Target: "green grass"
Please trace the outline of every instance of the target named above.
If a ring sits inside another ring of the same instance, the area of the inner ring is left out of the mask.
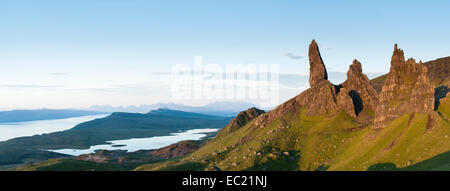
[[[388,127],[378,130],[369,130],[360,136],[355,143],[350,146],[346,151],[336,158],[336,162],[331,165],[330,170],[365,170],[371,168],[376,164],[392,164],[397,168],[403,168],[434,157],[450,150],[450,138],[447,137],[450,135],[450,124],[444,120],[439,120],[440,126],[434,129],[426,129],[429,115],[416,113],[405,115],[392,122]],[[415,169],[426,170],[431,170],[426,168],[421,169],[417,167]],[[450,164],[450,159],[445,162]]]
[[[443,116],[444,119],[449,120],[450,118],[450,98],[446,98],[442,100],[437,110],[441,116]]]
[[[131,170],[134,166],[127,167],[127,166],[115,164],[98,163],[94,162],[77,160],[73,159],[51,159],[46,161],[37,163],[35,164],[18,167],[14,170],[19,171],[122,171]]]
[[[254,120],[244,127],[229,135],[225,136],[219,136],[212,140],[199,150],[179,161],[175,162],[165,162],[148,166],[142,166],[136,170],[147,170],[164,169],[157,166],[167,166],[180,164],[188,162],[198,162],[206,166],[216,166],[223,170],[315,170],[325,166],[343,149],[349,144],[348,139],[360,133],[359,131],[351,130],[361,128],[352,118],[343,112],[341,112],[332,117],[320,116],[308,117],[305,109],[301,109],[298,113],[289,113],[275,120],[263,128],[253,128]],[[291,128],[279,128],[288,126]],[[317,150],[321,152],[314,152]]]

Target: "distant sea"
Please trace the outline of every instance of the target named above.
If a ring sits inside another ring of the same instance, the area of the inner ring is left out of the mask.
[[[23,122],[18,122],[0,123],[0,141],[4,141],[15,138],[20,137],[38,135],[67,130],[72,128],[81,123],[93,120],[99,118],[103,118],[108,115],[91,115],[89,116],[75,117],[63,119],[49,120],[43,120]]]

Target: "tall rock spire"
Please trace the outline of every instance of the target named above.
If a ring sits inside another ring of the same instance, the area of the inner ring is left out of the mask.
[[[391,60],[391,65],[397,65],[401,64],[405,62],[404,51],[401,49],[399,49],[397,44],[394,45],[394,50]]]
[[[310,86],[312,87],[319,82],[323,80],[327,80],[328,78],[326,69],[320,54],[318,45],[317,44],[315,40],[313,40],[310,45],[309,48],[309,52],[310,72],[310,80],[309,78]]]

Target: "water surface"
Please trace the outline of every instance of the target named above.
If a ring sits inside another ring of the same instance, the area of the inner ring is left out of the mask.
[[[97,150],[125,150],[128,152],[134,152],[140,150],[144,150],[157,149],[185,140],[199,140],[202,138],[208,136],[204,133],[215,132],[219,129],[194,129],[183,132],[173,133],[168,136],[159,136],[147,138],[136,138],[121,140],[108,141],[109,144],[105,144],[92,146],[88,149],[70,149],[48,150],[50,151],[74,156],[78,156],[84,154],[88,154],[93,153]]]
[[[91,115],[89,116],[75,117],[63,119],[43,120],[23,122],[16,122],[0,123],[0,141],[4,141],[15,138],[20,137],[38,135],[50,133],[67,130],[72,128],[78,124],[88,121],[94,120],[94,119],[106,117],[108,115]]]

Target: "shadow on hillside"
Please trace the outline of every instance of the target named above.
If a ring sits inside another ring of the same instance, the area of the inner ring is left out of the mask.
[[[371,166],[366,170],[370,171],[389,171],[398,170],[398,169],[395,164],[391,163],[378,163],[380,164],[375,164]]]
[[[362,97],[361,99],[360,95],[357,91],[353,90],[352,89],[349,93],[350,98],[351,97],[354,107],[355,114],[358,116],[361,111],[362,111],[364,106],[363,104]]]
[[[160,169],[158,170],[161,171],[202,171],[207,167],[203,164],[198,162],[184,162],[184,163],[173,165]]]
[[[328,170],[330,166],[321,165],[320,167],[319,165],[319,167],[314,170],[316,171],[327,171]]]
[[[434,157],[418,163],[402,168],[397,168],[395,164],[391,163],[385,163],[375,164],[369,167],[368,171],[418,171],[450,171],[450,151],[438,155]]]
[[[275,159],[271,158],[265,158],[263,157],[257,161],[255,161],[255,165],[254,166],[244,170],[249,171],[293,171],[297,170],[299,161],[301,157],[299,151],[291,150],[286,152],[290,153],[289,154],[289,156],[283,154],[283,153]]]
[[[440,102],[440,99],[445,98],[450,89],[446,86],[440,86],[436,88],[435,87],[435,91],[434,95],[435,99],[434,110],[437,110],[439,106]]]

